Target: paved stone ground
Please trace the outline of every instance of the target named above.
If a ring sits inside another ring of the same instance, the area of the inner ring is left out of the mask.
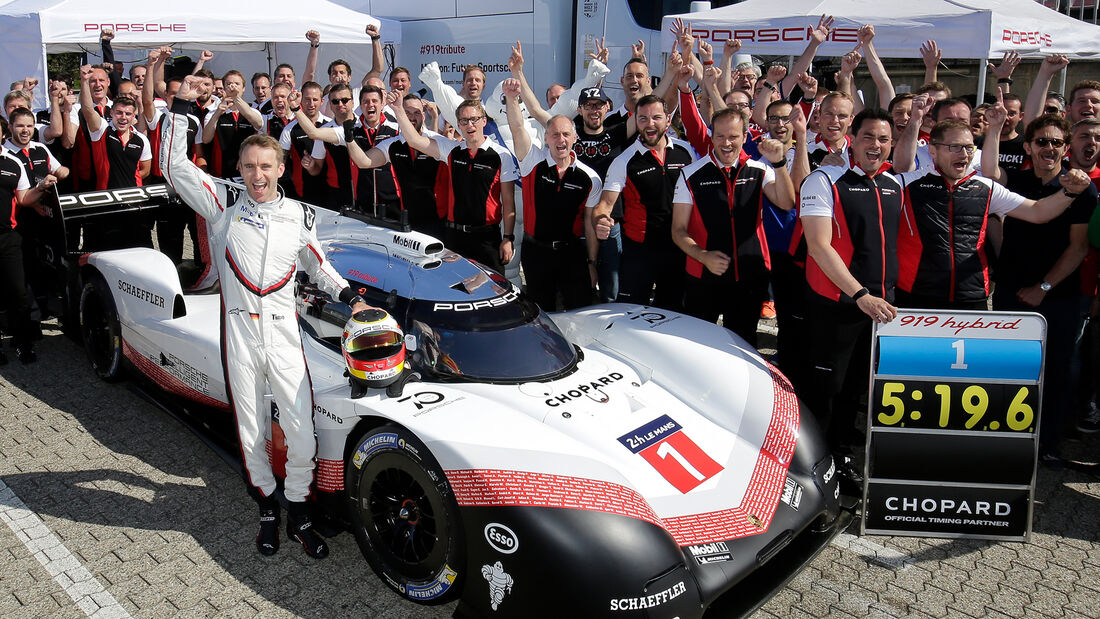
[[[36,365],[24,367],[14,363],[0,369],[0,522],[0,613],[1,617],[158,617],[163,616],[448,617],[454,606],[426,608],[405,603],[383,586],[366,565],[351,535],[331,539],[332,557],[318,563],[288,545],[272,558],[259,557],[253,547],[255,509],[235,471],[184,426],[128,389],[126,383],[111,385],[96,380],[78,346],[55,331],[47,331]],[[757,617],[933,616],[940,617],[1084,617],[1100,615],[1100,479],[1082,467],[1055,472],[1041,470],[1032,541],[1028,544],[859,536],[857,527],[841,536],[758,613]],[[1092,464],[1100,453],[1100,437],[1068,445],[1067,455]]]

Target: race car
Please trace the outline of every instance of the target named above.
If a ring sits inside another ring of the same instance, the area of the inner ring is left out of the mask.
[[[458,615],[494,617],[699,617],[712,605],[750,611],[801,568],[836,532],[841,513],[835,465],[811,416],[800,404],[785,376],[729,330],[682,314],[636,305],[608,304],[548,315],[501,275],[445,249],[439,241],[401,226],[317,208],[315,224],[328,259],[369,303],[390,312],[405,332],[406,374],[390,387],[353,395],[339,341],[351,310],[299,275],[296,307],[312,389],[318,450],[315,494],[320,510],[353,532],[368,563],[388,586],[409,600],[431,605],[459,599]],[[185,290],[175,264],[156,250],[139,248],[80,254],[64,240],[71,300],[92,367],[104,380],[117,380],[129,369],[159,387],[164,396],[212,410],[231,427],[219,339],[220,300],[216,288]],[[63,212],[76,216],[84,208],[107,212],[106,204],[185,208],[150,190],[89,201],[63,196]],[[267,440],[274,470],[281,475],[285,452],[275,403]]]

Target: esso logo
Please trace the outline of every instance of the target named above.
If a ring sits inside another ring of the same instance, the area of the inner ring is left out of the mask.
[[[496,523],[490,523],[485,526],[484,531],[485,538],[491,547],[500,552],[506,554],[511,554],[518,550],[519,543],[518,538],[514,532],[508,527],[502,524]]]

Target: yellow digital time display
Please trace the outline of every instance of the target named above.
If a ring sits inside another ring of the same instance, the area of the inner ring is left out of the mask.
[[[934,381],[878,379],[874,382],[871,405],[872,411],[871,420],[874,427],[1028,433],[1034,433],[1038,395],[1037,384],[1010,384]]]

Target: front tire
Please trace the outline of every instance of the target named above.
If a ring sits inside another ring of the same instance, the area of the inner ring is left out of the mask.
[[[385,583],[408,600],[425,604],[442,604],[456,597],[460,591],[465,561],[458,507],[442,469],[423,443],[406,429],[393,425],[386,425],[370,431],[360,438],[347,465],[346,472],[349,518],[361,550],[370,565]]]
[[[98,274],[94,274],[88,281],[81,292],[79,305],[81,334],[86,353],[94,371],[98,377],[107,382],[115,382],[121,379],[123,354],[121,331],[114,300],[104,279]]]

